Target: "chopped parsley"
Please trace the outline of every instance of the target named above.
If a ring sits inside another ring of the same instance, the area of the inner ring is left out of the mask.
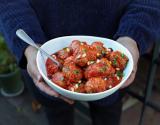
[[[123,59],[125,57],[124,53],[122,53],[121,56]]]
[[[105,67],[100,68],[99,71],[101,72],[105,72],[107,69],[107,67],[103,66]]]
[[[105,55],[107,53],[103,50],[102,49],[102,54]]]
[[[104,56],[108,53],[106,51],[102,50],[101,52],[102,56]]]
[[[123,77],[124,75],[122,71],[117,71],[116,74],[118,77]]]
[[[65,47],[65,48],[62,49],[65,50],[69,47]]]
[[[117,65],[117,61],[115,57],[113,60],[113,65],[117,66],[115,65]]]
[[[116,60],[118,57],[118,55],[116,55],[115,58]]]
[[[85,53],[88,51],[84,48],[83,50],[82,48],[82,52]]]
[[[79,70],[73,70],[74,75],[75,74],[79,74]]]
[[[78,88],[81,84],[82,83],[78,83]]]
[[[97,46],[95,47],[99,50],[103,49],[99,46]]]

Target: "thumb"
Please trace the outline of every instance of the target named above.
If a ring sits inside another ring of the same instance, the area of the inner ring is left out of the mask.
[[[31,62],[28,62],[27,66],[27,70],[30,76],[31,77],[33,77],[31,78],[37,81],[41,81],[42,79],[42,77],[38,70],[37,65]]]

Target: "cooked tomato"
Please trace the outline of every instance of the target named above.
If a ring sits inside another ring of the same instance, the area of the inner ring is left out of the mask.
[[[46,62],[46,68],[48,77],[51,78],[52,75],[58,71],[58,67],[55,63],[54,64],[52,60],[48,58]]]
[[[106,87],[106,82],[103,78],[99,77],[93,77],[89,79],[88,80],[85,85],[85,89],[87,93],[95,93],[105,91],[107,86]]]
[[[122,79],[122,78],[115,75],[109,77],[108,78],[104,78],[106,82],[107,88],[108,89],[110,89],[114,87],[118,84],[119,84]]]
[[[82,44],[84,45],[80,45],[79,47],[80,48],[76,50],[73,54],[75,59],[75,63],[80,66],[82,66],[80,67],[86,66],[88,61],[93,61],[97,59],[96,53],[97,55],[96,49],[86,44]]]
[[[61,59],[65,59],[70,56],[71,56],[72,53],[71,48],[67,47],[65,48],[64,48],[61,50],[57,52],[57,57]]]
[[[77,83],[75,84],[70,84],[70,87],[69,85],[68,90],[75,92],[84,93],[85,91],[84,85],[86,84],[82,83]]]
[[[120,68],[122,70],[126,67],[128,60],[127,56],[124,54],[118,51],[113,51],[110,55],[110,57],[109,58],[112,63],[112,66],[116,68]]]
[[[99,76],[104,77],[105,77],[109,76],[115,73],[115,70],[110,63],[106,58],[101,58],[103,59],[97,60],[97,62],[87,67],[86,70],[84,74],[85,74],[85,78],[89,79],[88,78]]]
[[[98,41],[94,42],[90,45],[92,46],[96,49],[97,53],[96,52],[97,57],[103,57],[106,51],[105,47],[104,47],[102,42]]]
[[[73,63],[74,64],[71,63],[69,64],[64,66],[62,70],[62,71],[69,82],[73,83],[77,82],[82,79],[83,75],[82,70],[77,66]]]
[[[113,88],[115,86],[120,83],[123,77],[123,71],[126,66],[128,61],[128,57],[122,53],[118,51],[113,51],[112,48],[106,48],[104,47],[102,42],[98,41],[94,42],[90,45],[89,45],[85,42],[84,42],[77,40],[73,40],[71,44],[67,47],[61,50],[60,50],[51,56],[53,57],[62,64],[62,69],[59,69],[58,66],[49,59],[47,59],[46,64],[47,74],[48,76],[54,83],[63,88],[74,92],[87,93],[95,93],[105,91],[105,90]]]
[[[64,75],[64,73],[60,72],[56,72],[56,73],[52,75],[52,81],[56,84],[63,88],[66,88],[67,86],[66,81]]]

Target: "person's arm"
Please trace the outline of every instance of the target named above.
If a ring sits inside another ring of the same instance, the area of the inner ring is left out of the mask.
[[[132,1],[125,10],[125,11],[120,21],[118,30],[114,37],[116,39],[120,37],[127,36],[135,40],[139,47],[139,50],[141,55],[147,52],[147,50],[151,44],[152,43],[158,40],[158,39],[160,32],[160,1],[158,0],[132,0]]]
[[[20,28],[24,29],[33,39],[35,41],[39,43],[46,41],[45,36],[42,30],[36,15],[33,9],[32,9],[28,0],[2,0],[4,1],[0,2],[0,31],[4,36],[9,47],[16,56],[19,64],[20,64],[21,67],[25,67],[25,62],[24,54],[23,54],[25,50],[28,45],[21,41],[16,35],[16,30]]]
[[[134,63],[134,67],[132,73],[129,78],[123,86],[122,88],[126,87],[132,83],[135,78],[139,56],[140,53],[141,55],[147,52],[147,50],[153,42],[155,42],[159,40],[160,28],[160,1],[158,0],[132,0],[132,1],[128,6],[125,11],[125,12],[120,21],[118,30],[114,37],[120,43],[126,47],[131,53],[133,57]]]
[[[42,44],[45,40],[45,36],[42,30],[37,17],[34,11],[31,7],[28,1],[29,0],[3,0],[3,2],[0,2],[0,27],[1,31],[4,35],[7,43],[16,56],[19,64],[22,66],[27,66],[27,70],[30,76],[33,80],[36,86],[42,91],[51,96],[58,97],[71,104],[74,102],[62,96],[53,90],[53,89],[43,82],[42,77],[39,72],[37,68],[36,61],[37,50],[34,48],[21,41],[16,35],[16,30],[20,28],[24,30],[35,41],[39,44]],[[26,64],[24,65],[24,63],[28,63]]]

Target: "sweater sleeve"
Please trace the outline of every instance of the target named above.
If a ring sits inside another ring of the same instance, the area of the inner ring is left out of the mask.
[[[25,63],[24,52],[25,49],[28,45],[20,40],[16,35],[16,30],[20,28],[25,30],[31,37],[35,41],[38,43],[42,43],[45,41],[45,37],[37,18],[35,13],[33,9],[32,9],[28,0],[3,0],[3,2],[0,2],[0,31],[4,36],[7,43],[12,52],[16,55],[17,60],[21,67],[25,67]]]
[[[158,40],[160,35],[160,1],[158,0],[132,0],[131,4],[130,2],[129,4],[124,13],[124,14],[121,19],[119,25],[119,27],[114,37],[116,39],[121,36],[128,36],[134,39],[137,43],[139,47],[141,55],[145,53],[152,42],[154,42]]]

